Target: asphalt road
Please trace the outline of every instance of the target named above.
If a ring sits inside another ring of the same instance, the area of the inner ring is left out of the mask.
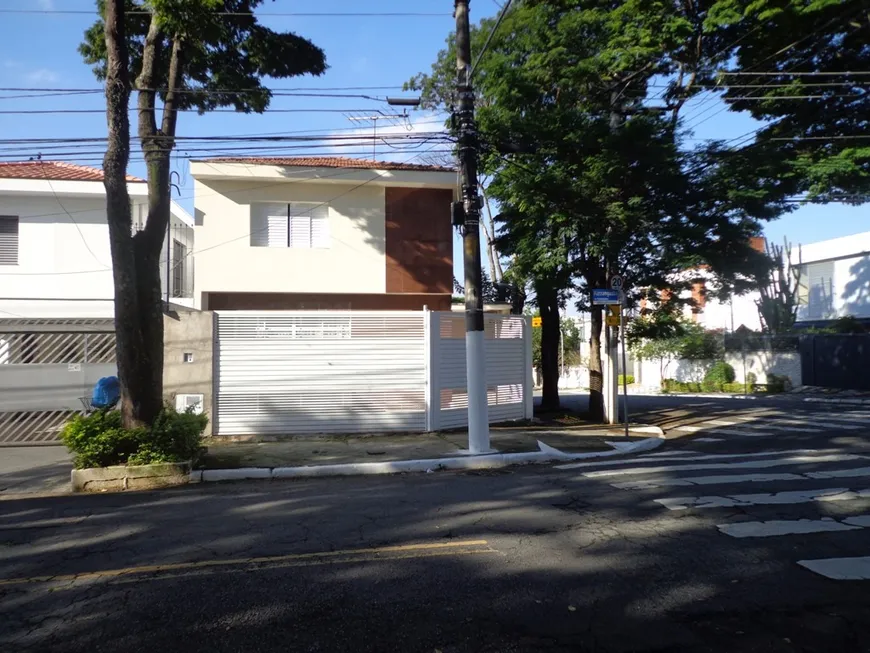
[[[454,473],[197,486],[153,493],[17,498],[0,502],[0,651],[174,651],[243,652],[270,651],[427,652],[494,651],[715,652],[870,651],[870,559],[870,486],[870,411],[781,403],[772,407],[730,403],[687,409],[658,403],[649,407],[679,439],[648,455],[572,466],[529,467],[482,473]]]

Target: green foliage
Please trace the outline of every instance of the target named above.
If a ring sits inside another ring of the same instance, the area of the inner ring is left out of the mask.
[[[662,379],[661,384],[662,393],[698,393],[702,391],[701,383],[697,382],[683,382],[673,379]]]
[[[635,383],[635,378],[633,375],[629,375],[625,376],[620,374],[618,377],[618,384],[621,388],[625,382],[630,385]]]
[[[326,69],[325,55],[322,50],[306,39],[291,32],[277,32],[259,23],[253,11],[265,0],[126,0],[127,10],[139,12],[126,14],[130,76],[135,80],[142,70],[145,39],[152,21],[151,11],[160,25],[158,48],[159,55],[154,86],[160,89],[168,88],[170,57],[165,55],[171,51],[173,40],[182,40],[183,78],[181,88],[185,89],[178,106],[182,109],[196,109],[201,113],[227,106],[243,112],[263,112],[269,105],[273,93],[263,84],[264,78],[285,78],[306,74],[321,75]],[[86,63],[92,65],[96,78],[102,81],[106,74],[105,24],[101,18],[88,29],[79,50]],[[98,14],[104,16],[105,0],[97,0]],[[223,12],[237,14],[229,18]]]
[[[715,359],[721,356],[723,352],[721,333],[708,331],[696,323],[679,317],[671,317],[664,314],[658,314],[651,317],[642,317],[631,321],[628,330],[628,339],[629,347],[634,355],[641,360],[660,360],[668,358],[680,358],[694,360],[704,360]]]
[[[748,372],[746,375],[746,384],[751,387],[752,386],[757,382],[757,375],[753,372]]]
[[[709,380],[721,384],[734,382],[736,375],[734,369],[729,363],[722,361],[716,361],[709,369],[705,375],[705,380]]]
[[[77,415],[65,424],[61,432],[61,440],[74,455],[75,468],[104,467],[114,465],[140,465],[164,462],[178,462],[195,459],[202,446],[202,434],[208,422],[207,416],[179,412],[167,405],[158,416],[151,427],[138,427],[130,429],[122,427],[121,412],[116,410],[101,410],[85,415]]]
[[[120,411],[114,410],[108,411],[101,410],[85,415],[77,415],[65,424],[60,434],[60,439],[74,455],[74,464],[75,468],[104,467],[123,463],[138,450],[144,434],[144,429],[126,429],[122,427]]]
[[[722,385],[722,391],[726,393],[737,394],[744,394],[747,392],[747,388],[746,384],[740,383],[726,383]]]

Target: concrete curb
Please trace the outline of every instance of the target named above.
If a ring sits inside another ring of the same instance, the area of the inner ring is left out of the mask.
[[[805,402],[810,402],[870,406],[870,399],[858,398],[811,397],[802,396],[798,393],[794,393],[784,392],[785,393],[765,394],[739,394],[717,393],[661,393],[654,396],[663,397],[700,398],[722,399],[753,400],[801,400]]]
[[[656,448],[663,443],[663,435],[630,442],[606,441],[614,450],[579,453],[566,453],[538,441],[540,451],[502,454],[488,454],[477,456],[457,456],[444,458],[409,460],[385,462],[354,463],[289,467],[204,470],[195,482],[205,482],[272,478],[277,479],[365,475],[428,472],[453,469],[460,470],[490,469],[522,464],[537,464],[549,462],[611,457],[648,451]]]

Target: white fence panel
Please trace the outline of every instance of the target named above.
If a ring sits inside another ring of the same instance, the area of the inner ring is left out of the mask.
[[[531,417],[532,406],[531,347],[530,328],[526,317],[485,315],[485,354],[489,420],[491,423]],[[431,430],[466,427],[468,405],[465,352],[465,320],[462,314],[438,312],[431,314],[432,324],[431,330],[432,364],[430,382],[433,392],[431,401],[430,426]]]
[[[384,431],[388,430],[423,431],[427,427],[425,314],[420,312],[329,312],[325,311],[251,312],[217,312],[216,357],[217,361],[216,398],[216,435],[230,435]]]

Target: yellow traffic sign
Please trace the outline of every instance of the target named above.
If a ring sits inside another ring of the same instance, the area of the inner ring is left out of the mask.
[[[536,316],[532,318],[532,327],[537,328],[541,327],[542,325],[542,319],[540,316]]]
[[[619,327],[620,323],[620,318],[617,316],[608,315],[606,318],[606,325],[612,327]]]
[[[612,304],[607,306],[611,316],[614,316],[618,318],[621,312],[621,305],[616,304]]]

